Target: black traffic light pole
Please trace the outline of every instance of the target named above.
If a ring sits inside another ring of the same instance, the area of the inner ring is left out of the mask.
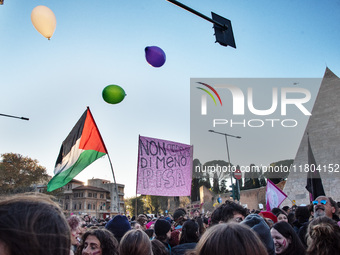
[[[213,18],[210,18],[195,10],[175,0],[166,0],[198,16],[214,24],[213,29],[214,27],[216,42],[223,46],[229,46],[235,48],[236,48],[236,46],[232,28],[231,21],[227,19],[212,12],[211,11],[212,17]]]
[[[194,14],[208,21],[225,29],[225,30],[228,29],[228,26],[212,19],[193,9],[175,0],[167,0],[167,1],[172,3]]]

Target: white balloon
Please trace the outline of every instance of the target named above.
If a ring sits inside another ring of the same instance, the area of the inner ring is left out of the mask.
[[[51,38],[56,28],[56,18],[53,12],[48,7],[40,5],[42,6],[40,6],[35,7],[32,11],[31,16],[31,20],[33,25],[40,34],[49,39]]]

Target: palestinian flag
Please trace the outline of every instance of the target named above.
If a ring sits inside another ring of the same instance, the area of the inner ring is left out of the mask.
[[[89,108],[87,109],[78,121],[62,144],[59,155],[57,159],[54,172],[54,176],[47,185],[47,191],[50,192],[64,186],[83,170],[93,162],[99,158],[107,154],[107,151],[98,129]]]

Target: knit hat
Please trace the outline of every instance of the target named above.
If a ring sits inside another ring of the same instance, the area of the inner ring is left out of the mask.
[[[261,216],[256,214],[250,214],[240,223],[248,226],[255,231],[260,238],[266,248],[269,255],[275,255],[275,249],[273,240],[270,233],[270,229],[269,227]]]
[[[167,234],[170,230],[171,228],[171,224],[166,220],[162,219],[158,219],[155,223],[154,228],[156,236],[163,236]]]
[[[271,219],[275,224],[277,222],[277,218],[272,212],[266,211],[261,211],[259,214],[259,215],[265,217],[263,218],[267,218]]]
[[[124,234],[130,230],[131,230],[131,227],[129,222],[126,216],[118,215],[117,215],[107,223],[105,227],[107,229],[114,234],[115,237],[118,241],[119,243],[120,239],[124,236]]]

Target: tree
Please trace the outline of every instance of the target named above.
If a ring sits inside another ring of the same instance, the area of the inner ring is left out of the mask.
[[[289,173],[290,172],[285,170],[289,170],[294,161],[293,159],[288,159],[290,160],[283,160],[275,162],[270,164],[270,169],[263,175],[268,179],[270,179],[275,185],[283,180],[287,179]]]
[[[143,196],[138,196],[140,197],[135,197],[127,198],[125,201],[127,210],[129,210],[131,216],[135,215],[136,216],[137,216],[142,213],[144,213],[144,205]],[[137,201],[137,211],[138,215],[136,215],[136,210],[135,212],[136,204],[136,199]]]
[[[47,173],[46,168],[38,164],[38,160],[25,157],[20,154],[10,153],[6,153],[1,155],[2,160],[0,162],[0,193],[5,194],[20,193],[34,190],[33,184],[46,184],[50,177]]]
[[[146,213],[156,214],[160,213],[164,213],[168,208],[167,207],[168,198],[164,196],[145,195],[143,198],[145,210]]]

